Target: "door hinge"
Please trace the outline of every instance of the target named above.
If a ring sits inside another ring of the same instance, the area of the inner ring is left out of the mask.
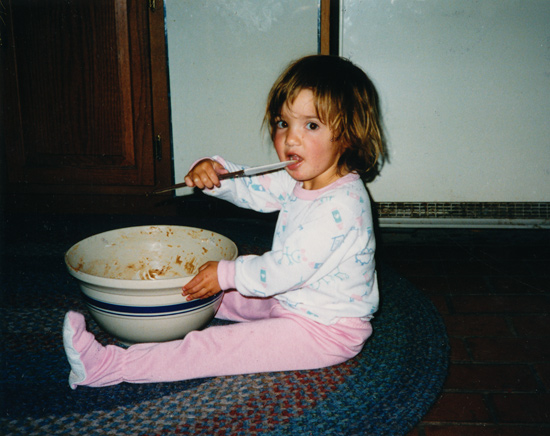
[[[161,161],[162,159],[162,138],[160,134],[158,134],[154,139],[153,143],[154,149],[154,156],[157,161]]]
[[[156,10],[156,0],[148,0],[148,5],[151,12],[155,12]]]

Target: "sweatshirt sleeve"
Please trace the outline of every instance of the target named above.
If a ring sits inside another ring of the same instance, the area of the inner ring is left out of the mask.
[[[217,270],[218,276],[218,282],[222,290],[235,289],[235,261],[222,260],[219,261]]]
[[[287,193],[292,191],[293,187],[296,183],[288,174],[286,171],[282,170],[262,175],[249,177],[244,177],[222,180],[220,188],[206,189],[203,192],[208,195],[223,199],[241,207],[254,210],[261,212],[274,212],[281,209],[281,203],[284,199]],[[230,172],[237,171],[247,168],[246,166],[238,165],[228,161],[219,156],[215,156],[211,158],[220,163]]]

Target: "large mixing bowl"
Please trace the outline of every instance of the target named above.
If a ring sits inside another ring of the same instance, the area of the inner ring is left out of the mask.
[[[170,341],[184,337],[190,331],[203,328],[211,321],[221,302],[222,293],[205,299],[187,301],[182,295],[182,287],[198,272],[198,268],[207,261],[232,260],[237,257],[237,247],[231,240],[217,233],[197,228],[174,226],[141,226],[114,230],[92,236],[72,246],[65,255],[65,261],[71,275],[77,279],[87,306],[92,316],[103,329],[125,343]]]

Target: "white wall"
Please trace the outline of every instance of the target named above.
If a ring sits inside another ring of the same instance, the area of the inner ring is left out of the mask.
[[[362,66],[374,81],[380,94],[392,161],[384,168],[381,177],[369,187],[375,200],[381,202],[459,202],[468,201],[493,202],[550,202],[550,0],[343,0],[341,54]]]
[[[175,181],[181,183],[190,166],[197,158],[219,154],[235,162],[252,165],[278,162],[268,137],[260,132],[267,95],[275,79],[291,60],[318,52],[318,32],[319,0],[165,0],[174,152]],[[188,194],[192,191],[183,187],[177,194]]]

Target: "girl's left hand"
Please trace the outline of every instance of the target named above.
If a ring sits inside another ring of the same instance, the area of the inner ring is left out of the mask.
[[[199,268],[199,273],[189,282],[182,288],[182,295],[187,297],[187,302],[198,298],[207,298],[216,294],[222,290],[218,282],[218,276],[217,272],[218,262],[214,261],[211,261],[206,263]]]

